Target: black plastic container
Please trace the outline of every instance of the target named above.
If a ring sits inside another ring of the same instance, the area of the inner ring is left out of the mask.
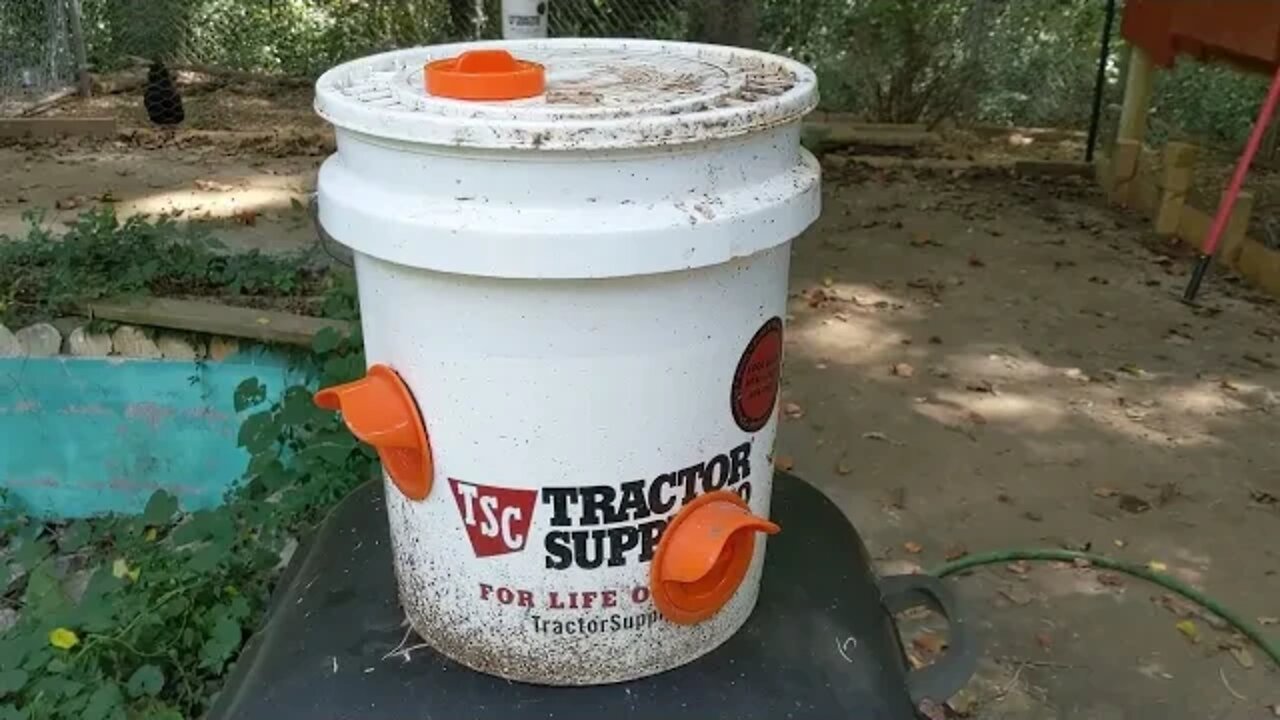
[[[976,646],[948,591],[939,580],[925,574],[876,578],[863,543],[842,512],[813,486],[782,472],[775,479],[771,516],[784,530],[770,539],[759,603],[747,624],[725,644],[693,663],[659,675],[616,685],[553,688],[515,683],[464,668],[407,638],[396,594],[381,481],[363,485],[335,509],[315,537],[295,557],[275,597],[264,629],[250,641],[207,720],[520,720],[524,718],[672,720],[914,719],[923,700],[941,703],[967,682],[976,665]],[[892,614],[918,605],[932,608],[950,621],[949,648],[937,663],[918,671],[909,670]]]

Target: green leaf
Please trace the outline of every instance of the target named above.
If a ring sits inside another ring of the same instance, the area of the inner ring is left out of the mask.
[[[164,684],[164,675],[160,668],[151,664],[146,664],[138,668],[129,678],[126,684],[126,689],[131,697],[153,696],[159,693]]]
[[[49,676],[37,680],[26,694],[32,696],[39,694],[44,694],[54,700],[71,698],[80,694],[85,687],[83,683],[56,676]]]
[[[307,387],[295,386],[286,390],[283,397],[280,419],[283,424],[296,426],[302,425],[317,417],[327,417],[328,413],[318,408],[313,401],[313,394]]]
[[[324,327],[314,335],[312,342],[312,349],[315,353],[322,354],[330,352],[338,348],[341,343],[343,338],[340,332],[332,327]]]
[[[53,562],[43,562],[31,570],[23,597],[26,612],[35,612],[37,617],[57,612],[65,608],[67,604],[67,599],[62,591],[60,580],[54,573]]]
[[[278,460],[274,460],[258,472],[257,477],[260,480],[267,491],[272,492],[278,490],[288,484],[294,477],[293,472],[286,470],[282,464]]]
[[[99,686],[90,696],[88,703],[80,717],[83,720],[112,720],[123,717],[123,697],[118,685],[114,682],[109,681]]]
[[[123,616],[133,609],[131,605],[121,602],[122,596],[117,593],[124,586],[124,580],[114,576],[110,564],[103,564],[91,575],[77,607],[77,613],[84,630],[91,632],[105,632],[118,625],[118,615]]]
[[[235,412],[241,412],[260,403],[265,400],[267,389],[255,376],[244,380],[236,386],[233,397]]]
[[[30,716],[30,712],[29,708],[19,708],[12,704],[0,705],[0,720],[29,720]]]
[[[0,697],[17,692],[26,684],[29,678],[29,674],[24,670],[20,669],[13,669],[11,670],[0,671]]]
[[[89,540],[91,533],[89,524],[82,520],[77,520],[66,527],[58,538],[59,549],[63,552],[75,552],[84,546]]]
[[[252,454],[263,452],[272,446],[278,440],[280,428],[271,411],[262,411],[247,418],[241,425],[238,435],[238,444]]]
[[[142,716],[142,720],[186,720],[180,712],[169,707],[161,705],[148,709]]]
[[[145,507],[142,518],[143,522],[147,525],[167,525],[178,509],[178,501],[176,497],[162,489],[158,489],[150,497]]]
[[[35,537],[23,541],[21,546],[13,556],[14,561],[28,571],[53,552],[53,547],[47,540]]]
[[[221,544],[211,543],[197,549],[192,553],[188,561],[187,566],[191,571],[202,574],[213,570],[228,554],[229,547]]]
[[[202,647],[200,653],[202,667],[211,668],[218,668],[239,648],[241,641],[241,629],[239,624],[224,614],[215,621],[210,635]]]
[[[224,507],[219,509],[199,511],[193,514],[189,520],[178,527],[172,535],[174,544],[179,546],[206,540],[228,544],[234,538],[235,530],[231,515]]]

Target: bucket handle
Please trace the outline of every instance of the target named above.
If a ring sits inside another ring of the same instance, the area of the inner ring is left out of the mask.
[[[882,577],[878,583],[884,608],[894,614],[921,607],[929,609],[943,617],[949,625],[948,645],[944,653],[929,666],[907,673],[907,687],[912,700],[918,707],[925,702],[944,703],[966,685],[976,671],[978,659],[978,644],[971,628],[964,620],[955,597],[940,579],[925,573]]]

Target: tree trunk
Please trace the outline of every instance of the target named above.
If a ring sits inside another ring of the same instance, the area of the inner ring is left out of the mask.
[[[476,38],[476,26],[477,18],[475,0],[449,0],[450,29],[452,38],[456,40],[469,40]]]
[[[756,47],[758,35],[758,0],[698,0],[695,21],[695,38],[702,42],[743,47]]]

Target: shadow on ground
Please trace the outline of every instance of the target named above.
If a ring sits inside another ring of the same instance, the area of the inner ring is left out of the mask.
[[[1141,562],[1157,562],[1251,617],[1279,616],[1280,460],[1280,314],[1226,278],[1214,277],[1198,311],[1176,301],[1189,264],[1147,248],[1154,241],[1139,220],[1109,209],[1085,181],[1025,182],[1004,177],[928,176],[854,168],[828,182],[823,220],[796,243],[778,461],[820,486],[847,511],[885,568],[932,567],[963,552],[1035,547],[1085,548]],[[1258,718],[1280,701],[1280,676],[1259,651],[1231,653],[1231,636],[1197,617],[1198,643],[1184,637],[1156,587],[1090,569],[1046,566],[990,568],[955,581],[984,635],[989,661],[962,701],[973,716],[996,718]]]

